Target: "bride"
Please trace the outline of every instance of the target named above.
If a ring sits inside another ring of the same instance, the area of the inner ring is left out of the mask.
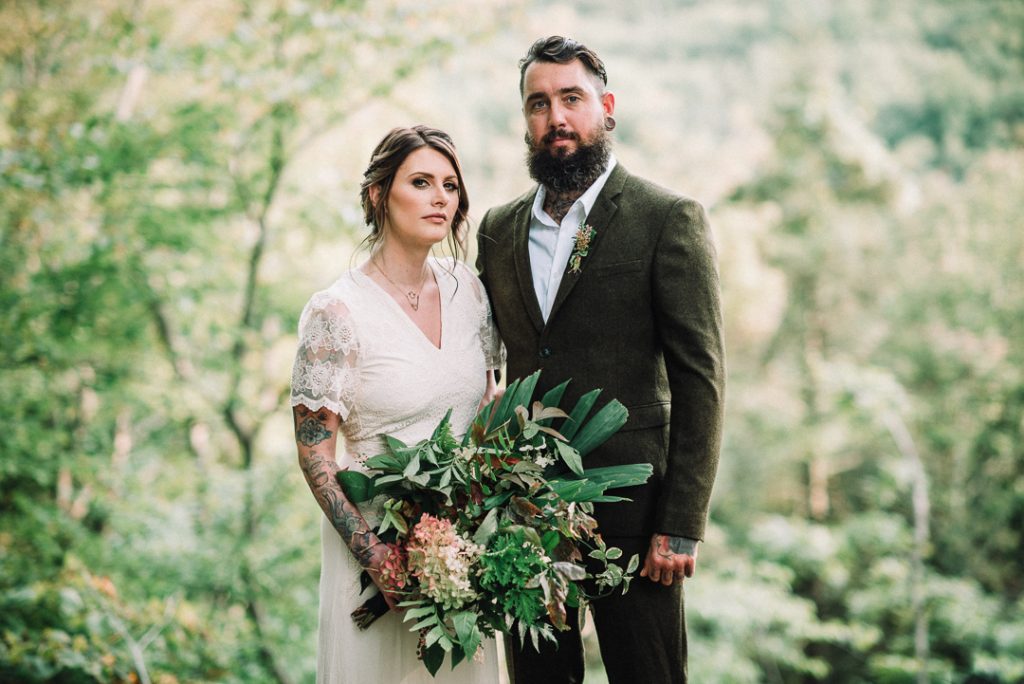
[[[466,431],[478,407],[495,393],[494,371],[502,362],[503,348],[491,321],[486,294],[474,274],[456,258],[440,260],[430,255],[433,246],[447,239],[454,254],[459,255],[459,234],[468,213],[468,200],[453,142],[445,132],[421,126],[391,130],[375,148],[361,186],[361,199],[370,234],[368,260],[310,299],[301,316],[291,392],[299,465],[324,514],[321,527],[322,556],[317,683],[401,683],[432,682],[482,684],[499,680],[495,642],[489,639],[475,659],[432,679],[416,656],[418,636],[394,609],[362,632],[350,616],[374,590],[361,594],[359,575],[365,568],[374,580],[387,551],[373,531],[379,521],[380,509],[364,503],[360,509],[347,500],[334,475],[341,469],[364,469],[364,459],[384,451],[382,435],[388,434],[410,444],[428,436],[450,407],[455,431]],[[392,609],[400,598],[385,592],[384,597]],[[338,442],[344,445],[336,461]]]

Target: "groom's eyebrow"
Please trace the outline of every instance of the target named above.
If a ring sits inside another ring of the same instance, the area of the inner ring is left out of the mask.
[[[555,91],[555,95],[578,94],[584,94],[584,87],[577,85],[572,86],[566,86]],[[547,96],[543,91],[537,91],[528,95],[525,101],[528,103],[538,99],[546,98]]]

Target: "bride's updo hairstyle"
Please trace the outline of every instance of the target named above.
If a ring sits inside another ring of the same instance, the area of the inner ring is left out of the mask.
[[[397,171],[409,155],[420,148],[428,147],[444,155],[452,165],[458,181],[459,193],[458,205],[452,220],[449,244],[457,259],[465,237],[459,232],[466,220],[469,207],[469,200],[454,143],[448,134],[440,130],[421,125],[410,127],[393,128],[379,143],[374,150],[367,168],[364,173],[360,189],[361,202],[365,220],[371,231],[365,240],[371,251],[383,240],[383,228],[386,223],[388,198]],[[370,188],[377,185],[380,189],[376,205],[371,201]]]

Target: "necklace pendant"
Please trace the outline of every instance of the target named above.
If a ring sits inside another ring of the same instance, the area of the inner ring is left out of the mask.
[[[406,292],[407,300],[409,300],[411,308],[415,311],[418,311],[419,303],[419,294],[412,291]]]

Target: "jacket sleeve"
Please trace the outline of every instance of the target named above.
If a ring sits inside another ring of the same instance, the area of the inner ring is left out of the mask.
[[[663,226],[655,251],[653,272],[654,310],[662,343],[671,395],[670,433],[667,466],[656,510],[656,532],[702,540],[721,448],[725,377],[720,292],[715,252],[706,215],[700,204],[688,199],[679,199],[671,208]]]

